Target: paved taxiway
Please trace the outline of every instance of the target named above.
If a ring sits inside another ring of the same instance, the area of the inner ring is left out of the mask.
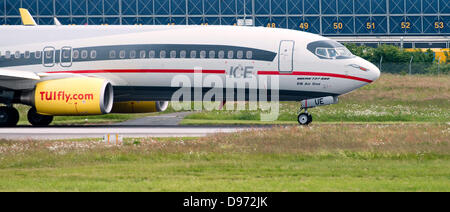
[[[5,128],[0,128],[0,139],[19,140],[46,140],[88,138],[101,138],[106,134],[118,134],[124,137],[199,137],[217,133],[232,133],[251,129],[260,128],[260,127],[241,126],[233,127],[228,126],[206,127],[198,126],[194,127],[176,126],[135,126],[131,127],[123,126],[90,126],[88,127],[80,126],[78,127],[46,127],[42,128],[38,127],[27,127]]]
[[[178,113],[163,114],[156,116],[150,116],[111,125],[95,126],[97,125],[83,126],[60,126],[42,127],[20,126],[12,128],[0,128],[0,139],[17,140],[46,140],[67,139],[90,138],[103,138],[105,134],[115,135],[117,134],[123,137],[199,137],[217,133],[230,133],[259,128],[266,128],[270,126],[178,126],[179,123],[184,117],[193,112],[176,112]]]
[[[179,124],[183,119],[183,118],[188,115],[193,113],[191,112],[175,112],[177,113],[163,114],[155,116],[150,116],[127,121],[115,124],[113,125],[120,126],[175,126]]]

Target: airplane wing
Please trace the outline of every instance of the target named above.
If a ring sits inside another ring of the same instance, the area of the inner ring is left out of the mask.
[[[0,68],[0,89],[4,88],[12,90],[21,90],[30,89],[34,87],[36,83],[43,81],[50,80],[67,78],[74,77],[80,77],[84,75],[69,73],[36,73],[28,71],[21,71],[8,69]]]
[[[40,80],[40,76],[33,72],[25,71],[12,70],[8,69],[0,68],[0,80],[17,79],[23,79],[36,80]]]

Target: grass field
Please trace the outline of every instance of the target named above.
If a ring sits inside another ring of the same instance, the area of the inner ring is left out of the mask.
[[[109,146],[93,140],[61,141],[0,141],[0,191],[450,191],[450,124],[422,124],[350,124],[344,125],[324,124],[301,127],[296,126],[250,131],[237,134],[222,134],[201,138],[157,138],[127,139],[121,146]]]
[[[122,145],[106,145],[97,140],[84,139],[65,141],[14,141],[0,140],[0,191],[450,191],[450,76],[404,76],[383,74],[377,82],[341,97],[339,104],[311,109],[315,121],[308,127],[295,126],[298,103],[282,103],[280,117],[276,122],[260,122],[258,111],[207,111],[195,113],[183,120],[183,124],[293,124],[232,134],[221,134],[200,138],[142,138],[126,139]],[[149,115],[158,115],[154,114],[128,114],[81,117],[56,117],[55,124],[89,124],[118,122]],[[25,125],[26,107],[19,107],[22,114],[20,123]]]
[[[450,75],[433,76],[413,75],[412,76],[402,75],[382,74],[379,80],[369,85],[356,90],[348,94],[341,96],[338,104],[314,108],[308,110],[313,116],[314,122],[450,122]],[[215,124],[224,121],[230,124],[250,123],[255,124],[260,123],[260,111],[237,111],[217,110],[215,111],[206,111],[189,115],[182,122],[182,124]],[[280,106],[280,114],[278,119],[278,123],[296,123],[298,109],[300,105],[296,102],[282,102]]]

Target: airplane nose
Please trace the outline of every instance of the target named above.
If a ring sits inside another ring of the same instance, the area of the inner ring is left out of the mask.
[[[376,81],[380,76],[380,72],[379,68],[372,64],[373,68],[370,69],[371,73],[372,71],[371,76],[372,74],[371,78],[372,82]]]
[[[373,82],[377,80],[380,76],[380,71],[378,67],[373,64],[369,62],[367,62],[371,65],[369,67],[370,72],[370,76],[369,76],[371,81]]]
[[[354,60],[354,64],[357,64],[351,67],[354,67],[363,70],[363,72],[357,72],[361,74],[360,76],[365,78],[371,81],[372,82],[376,81],[380,76],[380,71],[378,67],[370,62],[362,58],[358,57],[357,56]]]

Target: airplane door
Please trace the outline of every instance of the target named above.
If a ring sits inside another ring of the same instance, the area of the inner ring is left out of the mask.
[[[48,67],[53,67],[55,64],[55,53],[56,55],[55,48],[53,47],[45,47],[43,50],[43,55],[42,60],[43,66]]]
[[[292,72],[293,70],[293,64],[294,48],[295,42],[290,40],[284,40],[280,42],[278,58],[279,62],[279,72]]]

